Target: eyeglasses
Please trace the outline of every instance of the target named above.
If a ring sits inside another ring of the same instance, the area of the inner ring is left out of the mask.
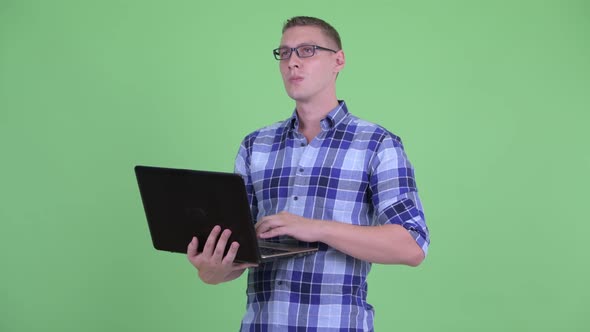
[[[337,51],[319,46],[315,45],[303,45],[296,47],[292,48],[286,47],[281,47],[273,50],[274,57],[278,60],[285,60],[289,59],[294,51],[299,58],[306,58],[314,56],[317,50],[324,50],[333,52],[337,54]]]

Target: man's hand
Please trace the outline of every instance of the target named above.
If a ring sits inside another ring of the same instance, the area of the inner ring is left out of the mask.
[[[221,232],[221,226],[215,226],[208,237],[202,253],[197,253],[198,244],[198,240],[195,236],[187,247],[187,257],[191,264],[197,268],[200,279],[207,284],[217,284],[235,279],[241,275],[246,268],[258,266],[256,264],[244,263],[238,264],[234,262],[239,246],[237,242],[232,243],[228,252],[223,258],[224,251],[231,233],[229,228]]]
[[[265,239],[283,235],[288,235],[301,241],[310,242],[315,242],[320,240],[321,236],[319,230],[325,221],[313,219],[309,219],[284,211],[277,214],[263,217],[259,221],[255,226],[258,237]]]

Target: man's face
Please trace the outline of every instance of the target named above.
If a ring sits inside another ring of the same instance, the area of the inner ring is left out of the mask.
[[[294,50],[289,59],[279,61],[280,69],[287,94],[296,101],[301,102],[312,102],[323,97],[335,95],[335,81],[338,71],[341,70],[344,64],[344,60],[342,52],[334,53],[330,51],[322,50],[316,50],[312,57],[304,58],[299,58]],[[280,47],[286,47],[290,48],[305,45],[315,45],[335,50],[338,50],[336,43],[332,41],[322,33],[320,28],[312,26],[297,26],[288,29],[284,32],[281,41]]]

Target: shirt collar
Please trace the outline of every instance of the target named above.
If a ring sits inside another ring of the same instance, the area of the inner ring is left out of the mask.
[[[339,100],[339,105],[328,113],[328,114],[325,118],[321,120],[321,126],[324,131],[334,128],[338,125],[347,117],[349,113],[346,105],[344,100]],[[299,125],[299,121],[296,109],[295,109],[291,117],[287,120],[290,129],[298,130]]]

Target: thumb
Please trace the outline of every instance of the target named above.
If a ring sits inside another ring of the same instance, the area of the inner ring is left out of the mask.
[[[189,258],[192,257],[197,256],[198,252],[197,253],[198,245],[198,240],[196,236],[194,236],[189,244],[187,248],[187,255]]]

